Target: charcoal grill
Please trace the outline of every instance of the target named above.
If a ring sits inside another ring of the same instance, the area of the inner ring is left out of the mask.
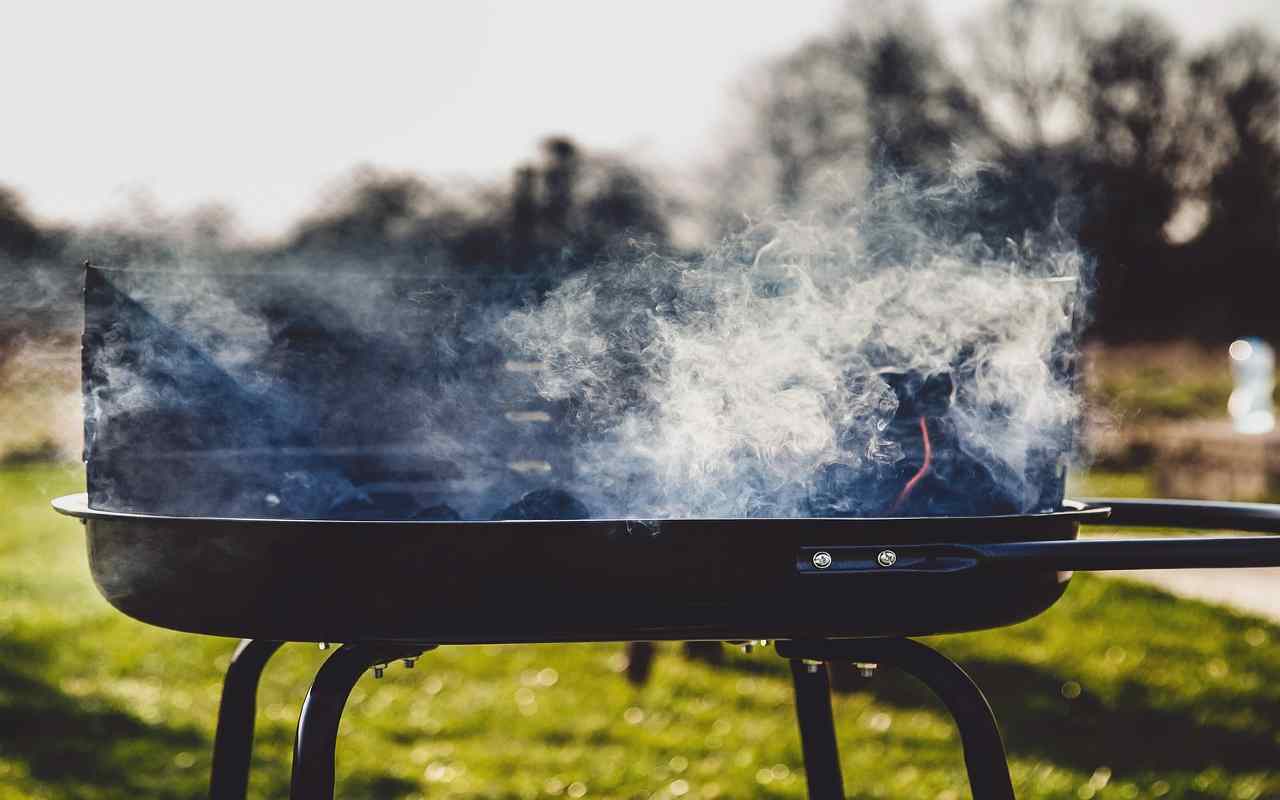
[[[648,640],[776,640],[779,655],[791,659],[810,797],[843,797],[826,674],[819,662],[852,661],[895,665],[918,677],[942,698],[959,724],[975,797],[1013,798],[999,730],[980,691],[954,663],[908,636],[982,629],[1025,620],[1048,608],[1062,595],[1074,570],[1280,566],[1280,537],[1178,537],[1077,540],[1078,526],[1104,524],[1280,532],[1280,505],[1117,500],[1069,501],[1056,513],[983,517],[820,519],[505,521],[497,522],[226,519],[97,511],[83,494],[57,499],[54,507],[85,522],[92,577],[110,603],[140,621],[183,631],[245,638],[228,673],[215,743],[212,796],[220,799],[245,796],[257,680],[268,658],[284,642],[345,642],[321,669],[303,707],[296,742],[292,797],[332,797],[335,738],[343,705],[356,680],[371,667],[447,644]]]
[[[332,798],[336,732],[346,697],[365,670],[446,644],[613,641],[778,641],[778,654],[791,659],[810,796],[842,797],[825,661],[892,663],[921,679],[943,699],[959,724],[975,797],[1011,798],[1012,790],[997,725],[980,691],[953,662],[907,637],[990,628],[1028,619],[1054,604],[1076,570],[1280,565],[1280,537],[1077,540],[1080,525],[1152,525],[1280,532],[1280,506],[1123,500],[1063,501],[1066,429],[1027,449],[1022,513],[995,513],[1014,502],[983,463],[961,453],[947,409],[964,374],[879,373],[898,396],[890,433],[916,448],[864,497],[837,464],[819,480],[821,498],[808,514],[735,518],[594,519],[574,497],[555,495],[558,480],[572,480],[575,454],[563,422],[576,414],[571,400],[542,403],[519,362],[468,335],[432,338],[475,303],[508,303],[510,288],[482,283],[466,290],[400,277],[345,286],[383,316],[383,296],[437,298],[427,307],[388,306],[390,338],[350,319],[325,296],[296,299],[306,286],[284,276],[220,277],[209,295],[187,285],[189,277],[87,269],[84,368],[88,493],[61,498],[53,505],[85,523],[91,574],[107,601],[137,620],[176,630],[244,639],[225,677],[210,792],[218,800],[245,797],[256,685],[267,660],[285,642],[344,642],[317,673],[298,722],[291,794],[297,798]],[[420,411],[425,397],[437,413],[421,447],[399,422]],[[247,367],[233,341],[249,318],[258,351]],[[466,432],[484,441],[445,441],[453,419],[481,420]],[[449,383],[465,371],[472,379],[463,403]],[[346,497],[337,505],[316,504],[313,497]]]

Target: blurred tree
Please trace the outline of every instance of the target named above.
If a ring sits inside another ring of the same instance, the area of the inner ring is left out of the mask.
[[[957,154],[957,145],[978,143],[989,136],[988,122],[978,100],[952,71],[927,27],[920,23],[916,17],[917,22],[884,30],[866,42],[867,58],[863,75],[872,145],[879,166],[892,172],[946,172]]]
[[[1190,66],[1198,135],[1189,192],[1189,230],[1176,232],[1189,239],[1183,251],[1191,284],[1183,288],[1194,299],[1195,317],[1204,320],[1205,331],[1233,336],[1263,331],[1276,336],[1280,330],[1270,289],[1280,267],[1280,47],[1255,31],[1239,33],[1195,58]]]
[[[1085,213],[1079,234],[1082,244],[1098,257],[1096,316],[1097,333],[1107,338],[1139,338],[1169,324],[1171,313],[1179,304],[1173,290],[1179,285],[1178,264],[1163,232],[1179,200],[1178,174],[1186,157],[1184,101],[1176,87],[1182,65],[1176,38],[1161,24],[1148,14],[1128,14],[1112,32],[1086,34],[1083,135],[1078,144],[1077,184],[1083,189]]]
[[[44,332],[56,321],[65,318],[65,305],[55,305],[57,285],[45,262],[55,255],[61,244],[62,232],[42,229],[28,213],[19,195],[10,188],[0,185],[0,361],[4,360],[21,337]]]
[[[621,240],[642,240],[660,248],[668,242],[665,202],[653,181],[619,158],[585,153],[567,137],[555,136],[542,143],[540,160],[517,168],[510,191],[492,185],[446,195],[416,177],[359,169],[327,209],[301,223],[282,255],[341,260],[352,257],[398,269],[416,269],[429,264],[487,270],[535,271],[557,273],[587,266],[608,254]]]
[[[867,3],[849,6],[849,22],[831,34],[814,40],[763,69],[747,87],[748,131],[740,150],[733,155],[726,171],[732,180],[766,180],[771,200],[787,206],[808,206],[825,195],[824,182],[837,175],[863,173],[869,168],[887,172],[946,172],[954,158],[956,145],[986,141],[990,130],[981,105],[946,61],[921,9],[915,2],[893,10]],[[732,187],[727,192],[750,203],[757,202],[761,192]]]
[[[1087,20],[1095,18],[1089,3],[1064,3],[1055,0],[1002,0],[968,26],[962,55],[969,63],[968,80],[975,95],[980,98],[1002,154],[1020,158],[1050,156],[1080,136],[1081,121],[1086,117],[1081,103],[1084,93]]]
[[[577,146],[567,137],[555,136],[544,141],[543,146],[545,161],[541,171],[543,185],[542,224],[548,235],[554,238],[568,234],[569,216],[573,209],[575,187],[580,165],[580,159]]]
[[[425,182],[414,176],[384,173],[366,168],[357,171],[327,210],[301,223],[296,231],[291,247],[296,251],[359,254],[367,256],[389,251],[396,243],[404,243],[416,230],[425,214],[426,205],[434,195]]]
[[[1261,294],[1240,289],[1266,282],[1280,259],[1280,59],[1274,44],[1257,32],[1241,34],[1194,58],[1155,15],[1054,0],[1002,0],[965,33],[966,47],[944,54],[915,5],[896,15],[855,3],[841,29],[807,43],[765,69],[747,94],[751,107],[745,144],[727,159],[722,223],[769,202],[807,208],[827,197],[821,185],[827,174],[916,174],[927,182],[964,154],[983,162],[972,224],[990,240],[1046,228],[1075,234],[1098,266],[1094,333],[1110,340],[1195,335],[1224,337],[1248,330],[1280,334],[1280,321]]]
[[[52,246],[51,238],[44,233],[30,217],[18,194],[6,186],[0,185],[0,264],[13,269],[18,261],[46,255]]]

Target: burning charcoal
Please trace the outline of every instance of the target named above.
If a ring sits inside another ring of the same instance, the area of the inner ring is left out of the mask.
[[[334,509],[334,516],[343,516],[362,519],[409,519],[420,506],[412,494],[401,491],[372,490],[348,500],[340,507]]]
[[[904,420],[914,423],[919,417],[934,418],[941,417],[950,409],[955,390],[954,381],[949,373],[936,373],[925,376],[914,370],[903,372],[884,372],[880,375],[893,390],[899,402],[894,417],[895,422]]]
[[[543,489],[531,492],[523,496],[520,500],[493,516],[492,520],[554,520],[587,519],[591,516],[590,511],[577,499],[560,489]]]
[[[343,498],[334,504],[324,512],[325,516],[337,519],[373,519],[384,518],[384,513],[371,497],[363,493],[356,493]]]
[[[453,521],[460,520],[461,516],[448,505],[440,504],[424,508],[411,493],[402,491],[382,491],[370,491],[365,495],[353,496],[331,510],[330,516],[349,519],[408,520],[430,520]]]
[[[943,429],[951,430],[945,418],[950,409],[956,391],[950,373],[936,373],[927,375],[912,370],[905,372],[884,372],[881,376],[893,390],[898,400],[897,409],[885,432],[886,437],[899,445],[903,456],[895,466],[891,483],[897,491],[883,514],[910,516],[930,513],[960,513],[954,509],[934,508],[938,495],[950,491],[966,492],[968,487],[953,485],[939,479],[938,462],[950,457],[955,446],[953,437],[939,435]]]
[[[268,495],[267,502],[283,515],[301,518],[331,518],[345,513],[363,512],[375,507],[367,493],[339,473],[327,471],[292,471],[285,473],[277,491]]]
[[[902,487],[887,513],[900,516],[979,515],[1019,513],[1019,505],[1003,487],[1009,483],[1000,481],[989,466],[960,447],[958,433],[952,420],[943,417],[924,421],[917,436],[918,445],[907,444],[909,454],[900,465],[895,483]],[[926,430],[929,444],[927,450],[922,447]]]
[[[817,517],[842,517],[863,516],[873,513],[878,504],[871,500],[868,493],[873,492],[878,482],[873,474],[864,474],[844,463],[830,463],[821,468],[815,477],[809,501],[809,515]]]
[[[415,520],[426,521],[458,521],[462,519],[460,514],[447,504],[440,504],[420,509],[410,517]]]

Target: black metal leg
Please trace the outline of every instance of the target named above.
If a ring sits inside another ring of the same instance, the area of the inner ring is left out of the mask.
[[[656,653],[655,645],[651,642],[628,642],[627,647],[627,662],[626,677],[631,684],[638,686],[644,685],[648,679]]]
[[[829,679],[825,663],[792,659],[791,664],[797,717],[800,733],[809,799],[814,800],[844,800],[843,784],[831,702]]]
[[[216,725],[210,781],[210,800],[242,800],[246,797],[254,734],[256,694],[262,672],[270,658],[285,643],[281,642],[245,639],[241,641],[233,654],[224,681]]]
[[[994,715],[981,690],[957,664],[926,645],[907,639],[867,639],[862,640],[779,641],[777,647],[779,654],[792,659],[809,659],[827,661],[851,661],[886,664],[900,668],[920,680],[942,700],[956,721],[960,734],[972,792],[976,799],[1015,800],[1004,747]]]
[[[346,702],[359,677],[371,667],[400,659],[414,658],[434,646],[386,643],[345,644],[324,662],[314,680],[302,707],[295,742],[290,795],[293,800],[332,800],[334,790],[336,743],[339,723]]]
[[[718,666],[724,663],[724,645],[718,641],[690,641],[684,643],[683,649],[686,658],[701,661],[714,666]]]

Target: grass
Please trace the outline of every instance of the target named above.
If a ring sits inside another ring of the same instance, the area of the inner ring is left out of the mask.
[[[620,645],[444,648],[427,655],[413,672],[395,667],[382,681],[362,678],[349,704],[339,748],[339,796],[347,798],[443,797],[502,798],[562,797],[683,798],[804,797],[804,785],[786,665],[768,650],[734,655],[720,668],[686,660],[665,645],[647,687],[633,689],[619,674],[625,663]],[[962,663],[987,690],[1004,727],[1019,798],[1260,798],[1280,795],[1280,627],[1122,582],[1079,576],[1062,602],[1037,619],[1008,629],[934,639],[932,643]],[[49,512],[47,499],[80,488],[81,475],[73,468],[25,465],[0,470],[0,775],[0,798],[197,798],[205,791],[220,678],[234,642],[149,628],[111,610],[91,586],[78,524]],[[968,796],[957,736],[938,704],[913,682],[886,669],[859,692],[838,696],[836,708],[848,792],[855,797],[960,798]],[[314,647],[291,645],[269,666],[259,698],[259,731],[250,793],[257,798],[286,796],[293,725],[309,678],[323,657]]]
[[[1126,497],[1139,498],[1156,496],[1151,474],[1143,472],[1122,472],[1099,470],[1092,470],[1087,472],[1070,474],[1067,497]]]

